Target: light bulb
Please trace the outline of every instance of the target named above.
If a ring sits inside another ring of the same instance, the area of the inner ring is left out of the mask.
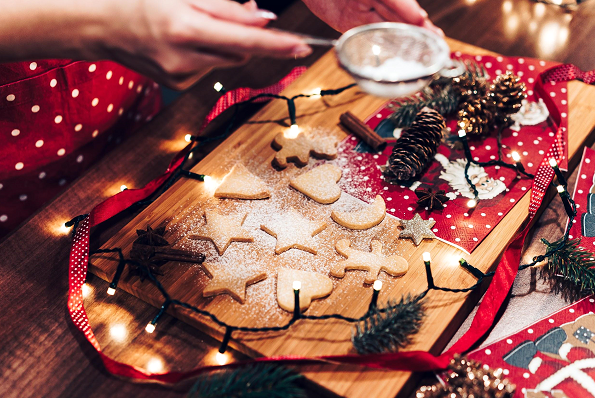
[[[220,92],[223,88],[223,86],[220,82],[216,82],[214,85],[214,89],[218,92]]]
[[[466,136],[466,132],[463,130],[459,130],[458,133],[459,137],[461,138]]]
[[[312,95],[315,96],[320,96],[321,94],[321,88],[317,87],[319,88],[315,88],[312,92]]]
[[[228,361],[228,355],[224,353],[218,352],[217,352],[215,357],[216,361],[219,365],[223,365],[227,363]]]
[[[127,189],[127,186],[123,184],[123,185],[120,186],[120,191],[123,191]]]
[[[85,283],[82,287],[82,294],[85,299],[87,297],[92,293],[93,289],[92,287]]]
[[[116,290],[116,289],[112,287],[108,287],[107,292],[107,294],[113,296],[115,294]]]
[[[117,325],[112,325],[110,328],[110,334],[113,339],[118,342],[121,342],[125,340],[127,335],[127,331],[125,325],[121,324],[115,324]]]
[[[186,134],[185,136],[185,140],[186,142],[190,142],[192,139],[192,135],[190,134]]]
[[[147,364],[147,370],[152,373],[157,373],[162,371],[163,369],[163,364],[161,360],[157,358],[152,358]]]
[[[145,331],[151,334],[152,333],[155,331],[156,327],[157,326],[152,323],[148,323],[145,329]]]
[[[549,161],[550,166],[553,167],[557,167],[557,162],[554,158],[550,158]]]
[[[559,193],[563,193],[565,190],[564,186],[560,185],[559,184],[556,188]]]
[[[519,154],[517,153],[519,152],[513,151],[511,155],[512,155],[512,157],[515,162],[519,162],[521,158]]]
[[[422,254],[422,258],[424,262],[430,262],[431,260],[431,254],[429,252],[425,252]]]
[[[294,281],[293,284],[293,289],[296,290],[300,290],[301,288],[301,282],[299,281]]]
[[[382,281],[378,280],[376,280],[373,285],[373,289],[377,291],[380,291],[382,288]]]
[[[477,204],[477,201],[473,199],[472,199],[467,202],[467,206],[470,208],[474,208]]]

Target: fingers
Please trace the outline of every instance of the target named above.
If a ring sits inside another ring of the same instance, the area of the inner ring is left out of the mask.
[[[256,2],[252,0],[242,5],[233,1],[227,0],[189,0],[190,6],[195,10],[206,14],[214,18],[246,25],[263,26],[270,21],[278,17],[270,11],[258,9]]]
[[[309,55],[312,50],[300,37],[285,33],[263,29],[258,27],[247,26],[211,18],[192,18],[187,21],[188,25],[188,45],[198,48],[206,48],[227,53],[261,55],[275,57],[303,57]]]
[[[403,22],[423,27],[432,31],[440,36],[444,36],[444,32],[429,20],[427,12],[414,0],[376,0],[376,4],[374,6],[380,15],[389,21]]]

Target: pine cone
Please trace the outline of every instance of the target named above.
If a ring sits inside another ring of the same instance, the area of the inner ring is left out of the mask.
[[[460,99],[459,103],[462,104],[477,99],[484,98],[487,94],[489,89],[489,85],[486,79],[471,73],[467,73],[453,79],[453,87]]]
[[[388,180],[405,181],[419,176],[421,173],[432,160],[442,139],[442,132],[446,126],[443,117],[435,110],[425,107],[417,114],[412,126],[404,130],[394,146],[393,151],[384,170],[384,175]]]
[[[508,71],[504,74],[499,76],[495,79],[490,87],[490,91],[489,95],[496,105],[499,118],[504,118],[519,111],[522,105],[522,101],[526,98],[526,87],[525,83],[521,82],[519,77],[515,75],[510,71]]]
[[[457,125],[459,129],[465,131],[468,136],[481,136],[489,133],[493,126],[495,119],[495,106],[492,101],[486,98],[473,100],[462,105],[462,106],[458,113],[458,121]]]

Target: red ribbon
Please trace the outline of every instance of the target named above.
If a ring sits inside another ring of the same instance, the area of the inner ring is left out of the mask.
[[[574,80],[578,80],[582,81],[587,84],[591,84],[595,83],[595,70],[585,72],[580,69],[574,65],[570,64],[562,64],[549,69],[541,74],[542,81],[547,82],[561,82]]]
[[[455,344],[450,350],[438,356],[422,351],[414,351],[382,354],[360,355],[343,355],[310,357],[288,356],[261,358],[219,366],[202,367],[184,372],[151,373],[146,370],[113,360],[101,352],[101,348],[90,327],[83,303],[82,288],[87,272],[90,228],[110,218],[138,201],[146,198],[155,192],[172,174],[180,165],[191,145],[187,145],[172,161],[166,172],[140,189],[123,191],[101,203],[93,209],[87,218],[80,222],[74,237],[70,255],[69,277],[70,281],[68,307],[70,315],[74,323],[98,352],[107,370],[112,374],[142,380],[149,380],[167,383],[174,383],[202,373],[227,367],[236,367],[256,362],[293,363],[328,363],[358,365],[372,368],[407,371],[427,371],[445,369],[454,354],[467,351],[483,336],[489,331],[512,286],[518,270],[523,244],[529,228],[529,222],[525,227],[507,247],[469,329]],[[533,183],[529,211],[530,220],[534,217],[554,174],[547,161],[553,157],[558,160],[563,159],[566,146],[566,138],[565,129],[559,127],[552,146],[540,164]],[[261,93],[278,93],[304,72],[305,68],[297,68],[275,85],[259,90],[243,88],[228,92],[220,99],[207,117],[200,130],[231,105],[248,99]],[[578,74],[577,69],[561,65],[544,72],[537,86],[545,82],[571,80],[576,77],[583,79],[592,79],[593,72]],[[554,120],[559,121],[559,115],[553,114]]]

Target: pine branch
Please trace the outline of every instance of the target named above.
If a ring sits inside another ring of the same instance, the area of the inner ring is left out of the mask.
[[[550,243],[545,239],[541,239],[547,248],[546,252],[547,262],[541,269],[541,277],[552,284],[552,287],[555,292],[562,293],[566,299],[574,299],[595,293],[595,262],[593,253],[587,251],[582,247],[579,246],[581,242],[579,238],[565,241],[563,238],[555,242]]]
[[[306,396],[304,390],[295,382],[303,376],[284,367],[265,364],[257,364],[250,367],[243,367],[230,371],[223,371],[199,378],[189,392],[188,398],[293,398],[301,398]]]
[[[389,302],[387,307],[383,311],[377,308],[373,310],[371,316],[364,321],[356,325],[355,330],[352,336],[352,342],[357,352],[363,354],[389,352],[395,352],[411,343],[411,336],[418,332],[425,316],[425,311],[423,299],[419,297],[414,297],[408,295],[397,302]]]
[[[407,98],[393,100],[388,106],[395,111],[387,118],[394,122],[396,127],[407,127],[412,124],[418,112],[424,107],[428,107],[437,111],[444,117],[448,116],[456,111],[459,105],[460,99],[456,91],[453,86],[453,80],[449,78],[440,78],[435,80],[427,87],[417,94]],[[478,78],[487,78],[488,74],[484,66],[472,61],[464,61],[466,70],[464,75],[471,76]]]

